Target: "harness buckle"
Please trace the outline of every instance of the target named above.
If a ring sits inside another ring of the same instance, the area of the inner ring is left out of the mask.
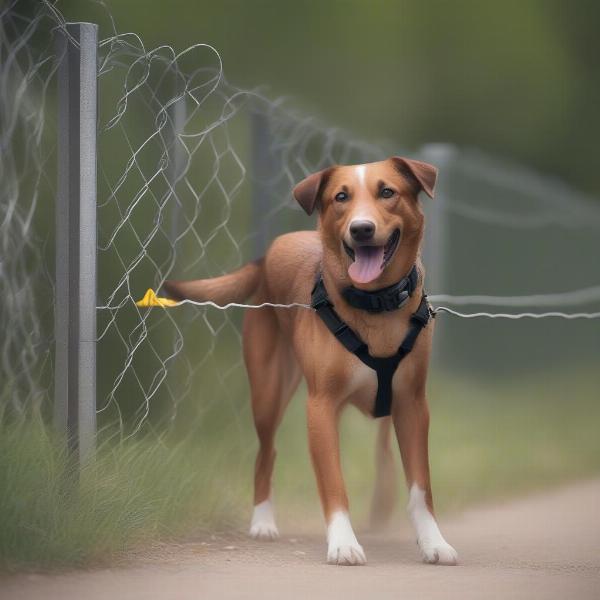
[[[408,291],[402,291],[394,294],[394,296],[389,298],[388,307],[386,307],[388,311],[396,310],[403,306],[406,303],[410,296]]]
[[[425,303],[411,316],[411,320],[415,321],[419,323],[423,326],[426,326],[431,318],[429,304]]]
[[[339,327],[331,331],[334,335],[347,350],[357,355],[357,352],[363,347],[367,348],[364,343],[347,324],[342,322]]]
[[[331,307],[332,305],[328,298],[326,297],[319,297],[317,298],[312,300],[311,305],[313,309],[317,311],[322,308],[325,307]]]
[[[315,284],[311,293],[311,307],[317,311],[322,308],[327,307],[332,307],[332,306],[325,288],[321,279],[319,279]]]
[[[340,337],[349,329],[348,325],[344,322],[341,322],[340,326],[336,328],[333,332],[334,336],[336,337]]]

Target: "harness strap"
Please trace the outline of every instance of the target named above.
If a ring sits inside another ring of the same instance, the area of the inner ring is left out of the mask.
[[[311,306],[323,321],[327,327],[346,349],[352,353],[358,356],[357,352],[363,348],[368,352],[368,347],[342,319],[338,315],[330,301],[321,276],[319,276],[311,295]]]
[[[409,330],[396,353],[388,357],[375,357],[370,354],[367,344],[340,318],[329,298],[320,274],[311,294],[311,305],[326,326],[346,349],[355,355],[365,364],[376,372],[378,384],[373,413],[374,418],[391,415],[392,393],[392,379],[399,364],[412,349],[421,331],[427,324],[431,316],[430,307],[424,294],[416,312],[411,315]]]

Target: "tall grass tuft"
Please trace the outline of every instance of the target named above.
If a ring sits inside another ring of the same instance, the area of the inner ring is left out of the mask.
[[[240,512],[234,509],[242,496],[240,479],[213,462],[211,469],[202,468],[202,447],[197,443],[168,445],[155,439],[143,439],[117,443],[109,441],[101,443],[95,461],[84,467],[77,482],[77,469],[64,450],[65,445],[38,418],[0,426],[0,567],[10,570],[29,565],[40,567],[93,564],[114,561],[124,551],[134,546],[181,535],[190,529],[200,531],[209,527],[230,527],[237,524],[232,516]]]

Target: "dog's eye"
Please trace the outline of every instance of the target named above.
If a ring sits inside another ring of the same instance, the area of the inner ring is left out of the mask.
[[[339,202],[343,202],[347,200],[349,198],[347,193],[342,191],[340,192],[338,192],[335,196],[335,200]]]
[[[390,188],[386,187],[381,190],[380,195],[383,198],[390,198],[396,193]]]

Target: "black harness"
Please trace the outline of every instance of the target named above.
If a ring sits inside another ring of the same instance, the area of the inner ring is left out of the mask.
[[[375,357],[370,354],[367,344],[340,318],[328,296],[321,274],[319,274],[311,295],[311,306],[317,313],[327,327],[344,347],[356,356],[365,364],[376,372],[378,384],[373,414],[376,418],[390,415],[392,400],[392,380],[399,363],[410,353],[421,331],[427,324],[432,315],[425,293],[416,312],[411,315],[409,330],[396,353],[388,357]],[[369,292],[351,287],[342,292],[343,297],[351,306],[373,313],[396,310],[404,305],[416,289],[418,278],[417,268],[413,267],[410,273],[398,283],[380,290]]]

